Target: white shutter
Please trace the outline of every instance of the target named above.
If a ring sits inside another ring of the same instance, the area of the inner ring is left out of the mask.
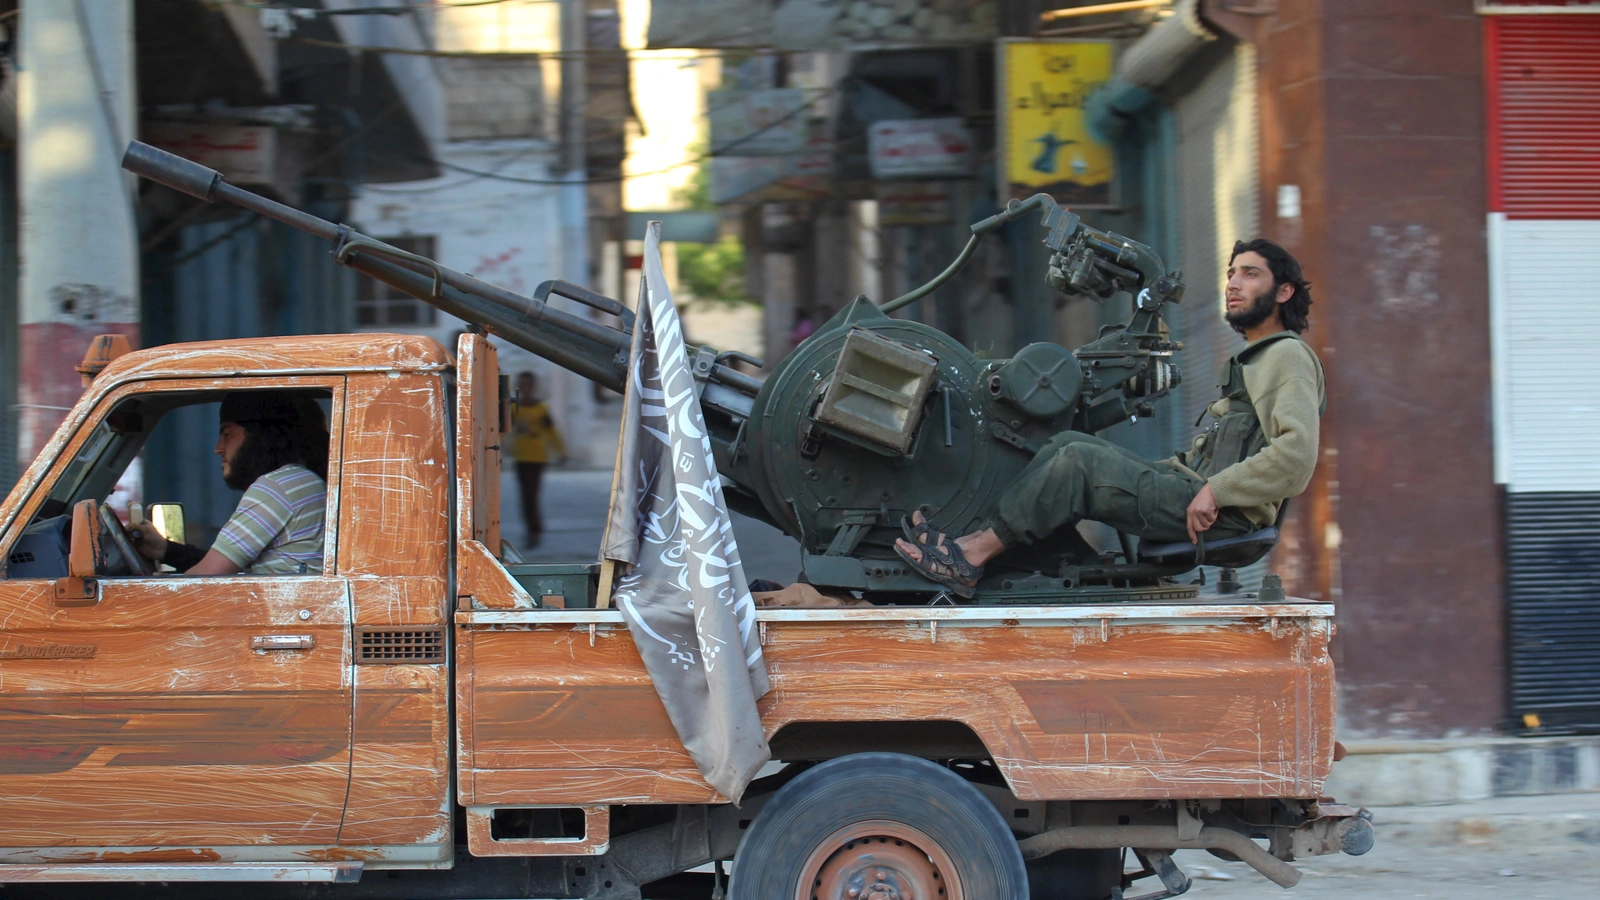
[[[1229,356],[1244,344],[1237,334],[1222,320],[1224,272],[1234,241],[1258,235],[1258,138],[1254,48],[1242,43],[1177,103],[1180,258],[1187,291],[1176,313],[1169,316],[1176,338],[1186,345],[1177,358],[1185,379],[1167,402],[1178,411],[1171,449],[1186,445],[1195,430],[1192,423],[1203,408],[1218,397],[1219,375]]]
[[[1600,492],[1600,369],[1594,354],[1596,335],[1600,335],[1600,221],[1500,219],[1492,223],[1499,247],[1492,247],[1504,360],[1500,395],[1504,401],[1497,417],[1503,430],[1497,443],[1498,469],[1512,492]]]
[[[1186,347],[1177,357],[1185,379],[1166,402],[1180,414],[1166,420],[1176,428],[1169,438],[1171,448],[1186,447],[1195,432],[1194,420],[1219,394],[1218,385],[1226,360],[1243,345],[1243,340],[1222,320],[1225,271],[1234,241],[1259,235],[1259,162],[1255,50],[1250,44],[1239,44],[1227,59],[1210,71],[1192,90],[1177,101],[1180,258],[1187,291],[1176,315],[1168,316],[1175,335]],[[1257,591],[1271,556],[1238,572],[1243,591]],[[1218,570],[1207,565],[1205,572],[1207,583],[1216,583]]]

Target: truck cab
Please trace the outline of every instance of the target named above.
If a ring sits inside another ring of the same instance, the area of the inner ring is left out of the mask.
[[[749,885],[846,886],[884,870],[885,896],[922,896],[911,885],[950,882],[950,896],[1106,900],[1141,877],[1158,877],[1170,892],[1186,884],[1169,851],[1190,846],[1234,855],[1286,886],[1299,878],[1288,859],[1371,846],[1366,818],[1321,796],[1335,753],[1331,604],[1234,594],[1179,603],[762,609],[757,617],[773,688],[759,703],[774,762],[736,808],[706,784],[675,732],[596,566],[525,566],[501,559],[499,532],[500,381],[494,347],[480,334],[464,334],[453,354],[429,338],[365,333],[166,346],[122,355],[98,375],[0,509],[0,885],[253,882],[244,897],[346,884],[354,896],[668,897],[672,885],[720,886],[724,862],[750,898],[768,895]],[[194,576],[141,571],[118,545],[118,522],[100,510],[121,472],[175,412],[248,390],[290,391],[324,405],[330,431],[323,567],[319,574]],[[962,803],[1001,844],[985,850],[909,802],[885,806],[876,832],[828,831],[805,810],[841,807],[867,783],[890,785],[905,771]],[[870,852],[873,841],[911,843],[904,859]],[[62,559],[44,558],[42,534],[57,535]]]
[[[450,859],[448,614],[451,582],[451,356],[434,340],[396,336],[343,336],[219,342],[130,353],[99,375],[0,509],[0,547],[9,568],[0,585],[0,797],[0,862],[48,865],[59,862],[384,860],[396,865],[437,865]],[[101,502],[148,438],[180,408],[218,403],[226,391],[289,390],[326,403],[330,435],[324,569],[317,575],[190,577],[136,572],[125,558],[109,550],[75,596],[66,596],[69,571],[45,573],[12,552],[24,532],[67,517],[82,500]]]

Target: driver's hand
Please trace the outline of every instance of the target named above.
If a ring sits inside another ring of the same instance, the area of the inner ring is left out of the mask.
[[[135,529],[130,530],[129,534],[138,553],[154,562],[158,562],[164,557],[168,542],[156,530],[151,524],[144,524]]]
[[[1199,534],[1209,529],[1217,520],[1219,513],[1212,490],[1208,484],[1202,487],[1187,509],[1186,517],[1188,534],[1192,542],[1199,543]]]

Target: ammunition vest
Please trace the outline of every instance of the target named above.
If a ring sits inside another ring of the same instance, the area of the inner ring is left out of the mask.
[[[1222,470],[1251,457],[1266,447],[1268,441],[1246,386],[1243,369],[1249,359],[1266,346],[1280,339],[1299,339],[1295,334],[1284,332],[1264,338],[1229,359],[1222,374],[1221,397],[1202,412],[1195,424],[1199,425],[1209,413],[1214,419],[1210,426],[1195,439],[1192,449],[1182,456],[1184,464],[1205,479]]]

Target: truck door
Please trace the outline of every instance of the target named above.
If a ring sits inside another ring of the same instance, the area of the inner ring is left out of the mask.
[[[328,412],[330,434],[342,434],[344,378],[298,377],[165,380],[126,384],[69,414],[63,433],[71,434],[35,485],[19,485],[0,513],[0,549],[11,577],[0,580],[0,841],[9,862],[61,857],[40,848],[239,847],[237,858],[260,858],[260,844],[327,845],[338,839],[349,779],[352,695],[349,591],[335,564],[340,440],[330,441],[323,574],[188,577],[172,573],[144,577],[107,572],[82,599],[61,599],[36,554],[15,549],[26,526],[45,527],[83,498],[103,501],[148,437],[185,407],[218,403],[226,390],[295,390],[297,399],[318,399]],[[215,406],[206,406],[210,433],[189,431],[186,440],[215,441]],[[221,482],[217,467],[184,476]]]

